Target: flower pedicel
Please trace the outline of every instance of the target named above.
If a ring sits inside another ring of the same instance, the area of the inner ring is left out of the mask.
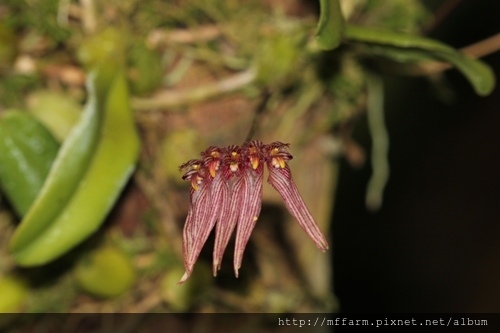
[[[191,182],[190,197],[191,201],[183,232],[183,245],[184,263],[186,271],[179,283],[183,283],[190,277],[195,263],[211,231],[215,227],[215,243],[213,255],[213,273],[215,277],[220,267],[224,251],[235,228],[237,228],[234,257],[234,269],[236,278],[242,261],[244,250],[259,216],[261,207],[264,167],[265,163],[269,171],[268,182],[279,192],[291,214],[297,219],[300,225],[311,238],[319,249],[325,252],[328,248],[328,243],[307,208],[292,178],[288,163],[292,156],[288,151],[289,144],[276,142],[266,145],[259,141],[253,140],[240,146],[230,146],[223,148],[211,146],[201,153],[201,159],[191,160],[179,167],[184,171],[183,179]]]

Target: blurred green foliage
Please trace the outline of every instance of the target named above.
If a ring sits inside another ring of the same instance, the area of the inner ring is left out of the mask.
[[[130,258],[118,249],[110,246],[105,246],[94,250],[86,254],[80,259],[75,268],[75,277],[78,284],[83,290],[99,297],[114,297],[118,296],[126,291],[131,287],[135,280],[135,273]]]
[[[10,276],[0,276],[0,293],[3,295],[0,299],[0,314],[9,313],[13,313],[21,311],[26,304],[26,298],[28,290],[24,282],[20,281],[18,277]]]
[[[397,31],[412,33],[418,33],[420,28],[431,18],[429,12],[420,0],[398,0],[390,1],[390,5],[386,2],[375,0],[367,0],[365,6],[360,14],[366,16],[366,25],[375,25]]]
[[[4,0],[2,4],[9,9],[9,15],[5,17],[6,24],[14,30],[23,30],[27,28],[49,38],[49,40],[55,44],[67,41],[71,36],[71,31],[67,28],[58,22],[58,14],[61,1],[57,0]]]
[[[24,216],[40,191],[52,165],[59,148],[59,144],[48,130],[33,117],[25,112],[11,110],[0,115],[0,188],[13,206],[18,216]]]
[[[460,67],[481,94],[487,94],[494,83],[487,66],[467,58],[441,44],[400,32],[417,34],[432,16],[419,0],[365,0],[339,1],[347,29],[328,31],[340,27],[338,9],[323,17],[325,24],[317,30],[318,14],[303,2],[172,0],[102,0],[84,1],[62,0],[3,0],[0,4],[0,118],[11,108],[27,110],[62,143],[71,135],[84,104],[93,96],[84,84],[85,77],[106,57],[122,67],[132,95],[123,94],[113,102],[125,109],[129,103],[135,108],[133,116],[142,140],[139,167],[105,224],[91,239],[51,264],[42,267],[20,270],[29,292],[17,286],[11,287],[16,307],[21,302],[27,311],[117,311],[281,311],[329,311],[334,308],[327,273],[328,257],[304,263],[294,256],[298,241],[279,228],[279,217],[273,216],[270,229],[260,228],[249,251],[248,268],[237,281],[222,269],[219,278],[212,278],[203,254],[190,282],[180,287],[175,284],[182,275],[181,231],[186,212],[189,186],[180,181],[179,165],[196,156],[205,143],[224,145],[241,141],[251,129],[262,139],[291,141],[300,156],[324,157],[301,173],[315,190],[309,202],[331,205],[331,198],[318,190],[324,182],[320,167],[333,164],[331,153],[345,138],[340,135],[366,108],[367,74],[375,75],[389,68],[402,75],[418,71],[422,62],[449,61]],[[16,227],[11,208],[3,199],[11,191],[3,189],[0,205],[0,276],[19,271],[6,247]],[[113,139],[107,154],[126,155],[125,140]],[[115,158],[107,158],[108,171],[100,174],[102,183],[113,177]],[[341,42],[336,49],[325,52],[315,37],[318,30],[330,48]],[[80,206],[78,221],[84,226],[85,210],[91,211],[94,206]],[[15,177],[29,179],[28,170]],[[89,190],[87,197],[99,197],[99,193]],[[115,123],[106,128],[111,132],[120,126]],[[320,217],[327,228],[330,216]],[[315,278],[316,271],[326,275],[324,279]],[[53,159],[47,153],[40,158]],[[101,206],[103,198],[93,203]]]

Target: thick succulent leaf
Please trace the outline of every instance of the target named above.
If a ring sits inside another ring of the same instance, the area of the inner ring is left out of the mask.
[[[100,81],[110,82],[107,75],[92,73],[89,77],[87,85],[89,96],[86,106],[77,124],[63,143],[46,178],[40,191],[10,241],[10,250],[15,252],[30,245],[52,224],[63,210],[76,190],[92,159],[98,141],[103,112],[97,97],[97,87]]]
[[[59,144],[47,129],[28,113],[20,111],[9,111],[2,114],[0,118],[0,187],[3,193],[8,199],[19,216],[24,216],[37,196],[49,171],[59,149]]]
[[[10,242],[11,253],[18,264],[25,266],[41,265],[53,260],[65,253],[91,235],[101,225],[134,169],[139,150],[139,139],[136,131],[130,106],[126,80],[122,70],[112,72],[112,80],[96,81],[96,102],[94,107],[100,111],[90,113],[90,120],[102,116],[96,145],[90,145],[90,161],[82,174],[75,174],[70,170],[61,168],[52,176],[55,183],[66,192],[68,196],[61,208],[59,201],[44,200],[46,195],[54,196],[58,193],[42,190],[34,205],[39,201],[46,204],[39,206],[39,214],[31,214],[31,208]],[[70,192],[60,178],[67,178],[68,173],[73,174],[69,179],[73,184],[76,176],[76,186],[71,186]],[[57,204],[59,209],[51,211],[52,218],[47,218],[47,212],[42,209]],[[67,154],[69,160],[74,152],[72,148]],[[72,130],[83,130],[78,125]],[[75,146],[76,152],[80,151],[79,147]],[[46,183],[51,178],[49,174]]]

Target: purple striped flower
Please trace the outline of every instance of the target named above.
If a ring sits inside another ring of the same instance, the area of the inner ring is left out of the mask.
[[[223,148],[211,147],[201,153],[202,159],[189,161],[180,167],[185,173],[183,179],[191,182],[191,201],[183,232],[183,248],[185,272],[179,283],[185,282],[191,274],[195,263],[211,231],[215,228],[215,244],[213,254],[213,271],[214,277],[220,268],[223,255],[233,232],[236,227],[236,237],[234,253],[234,270],[237,278],[245,248],[258,219],[261,208],[264,164],[267,164],[269,171],[268,181],[281,195],[288,209],[320,250],[326,251],[328,244],[302,199],[292,178],[288,163],[292,157],[288,152],[289,145],[277,141],[266,146],[259,141],[253,140],[241,146],[231,146]]]
[[[281,196],[288,210],[297,220],[299,224],[315,243],[318,248],[324,252],[328,249],[328,244],[326,240],[302,199],[294,182],[287,162],[294,157],[287,152],[289,145],[279,142],[275,142],[265,146],[265,152],[269,173],[268,181],[278,192]]]

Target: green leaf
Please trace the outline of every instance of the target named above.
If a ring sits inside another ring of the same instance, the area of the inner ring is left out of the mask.
[[[97,135],[86,126],[77,125],[67,139],[54,163],[53,171],[46,180],[47,190],[42,189],[39,196],[10,241],[10,250],[17,263],[24,266],[41,265],[53,260],[65,253],[81,242],[98,229],[121,192],[134,169],[139,150],[139,140],[134,123],[125,76],[122,70],[111,63],[103,63],[96,75],[91,75],[89,87],[95,88],[89,90],[89,103],[82,119],[83,123],[92,123],[98,125]],[[85,156],[86,163],[84,169],[76,173],[72,170],[60,167],[55,163],[72,164],[71,156]],[[82,151],[81,147],[74,144],[75,140],[94,142]],[[56,197],[57,188],[65,193],[64,197]],[[66,178],[67,184],[60,181]],[[67,142],[74,142],[69,147]],[[84,134],[77,132],[83,130]]]
[[[455,66],[469,81],[478,95],[485,96],[491,93],[495,85],[495,77],[493,72],[489,66],[482,61],[473,59],[445,44],[435,40],[415,35],[385,30],[377,28],[348,25],[345,30],[345,39],[371,46],[371,50],[378,54],[397,61],[408,62],[431,60],[445,61]]]
[[[320,47],[325,50],[332,50],[339,46],[342,40],[345,23],[340,7],[339,0],[320,0],[320,16],[316,30],[316,39]]]
[[[59,144],[48,130],[28,113],[20,111],[9,111],[2,114],[0,118],[0,187],[19,216],[24,216],[40,191],[58,151]]]
[[[89,93],[89,98],[78,122],[63,143],[37,197],[30,207],[10,241],[10,251],[16,251],[29,245],[57,218],[76,190],[90,163],[99,137],[99,129],[102,123],[103,113],[99,105],[103,103],[97,96],[100,89],[98,83],[102,81],[108,81],[107,76],[91,74],[87,86]]]

